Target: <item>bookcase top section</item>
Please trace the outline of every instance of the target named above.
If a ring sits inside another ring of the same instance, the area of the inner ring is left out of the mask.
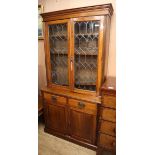
[[[74,18],[88,16],[95,16],[104,15],[108,15],[112,16],[113,12],[113,8],[111,3],[107,4],[99,5],[84,7],[71,9],[56,11],[52,12],[43,13],[40,15],[44,18],[43,19],[44,22],[54,20],[69,18]]]

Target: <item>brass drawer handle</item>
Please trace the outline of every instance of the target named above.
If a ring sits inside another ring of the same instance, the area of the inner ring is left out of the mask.
[[[54,103],[57,99],[56,96],[52,96],[51,99]]]
[[[86,105],[82,102],[78,102],[78,107],[79,109],[83,109],[85,106]]]

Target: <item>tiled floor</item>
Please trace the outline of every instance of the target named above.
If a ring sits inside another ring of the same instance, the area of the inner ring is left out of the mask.
[[[43,123],[39,123],[39,130],[38,137],[39,145],[38,147],[39,155],[96,155],[96,152],[86,148],[80,146],[70,142],[64,140],[51,135],[44,132],[44,127]]]

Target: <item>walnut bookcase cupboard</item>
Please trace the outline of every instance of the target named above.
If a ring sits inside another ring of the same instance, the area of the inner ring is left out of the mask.
[[[101,5],[79,8],[46,13],[41,14],[43,18],[44,26],[45,59],[46,65],[47,87],[41,89],[42,93],[44,105],[45,127],[45,131],[49,133],[68,140],[95,150],[97,149],[97,138],[98,132],[97,130],[99,105],[101,104],[101,86],[104,82],[106,78],[108,50],[109,43],[110,21],[113,11],[112,4],[104,4],[106,5]]]

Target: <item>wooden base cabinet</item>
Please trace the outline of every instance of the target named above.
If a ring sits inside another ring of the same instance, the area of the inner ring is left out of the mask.
[[[61,136],[66,139],[69,140],[73,141],[77,141],[79,145],[85,146],[92,149],[96,149],[96,132],[97,112],[97,103],[74,99],[69,99],[68,96],[64,97],[58,96],[60,95],[55,95],[42,91],[44,107],[45,125],[45,131],[46,131],[57,136]]]

